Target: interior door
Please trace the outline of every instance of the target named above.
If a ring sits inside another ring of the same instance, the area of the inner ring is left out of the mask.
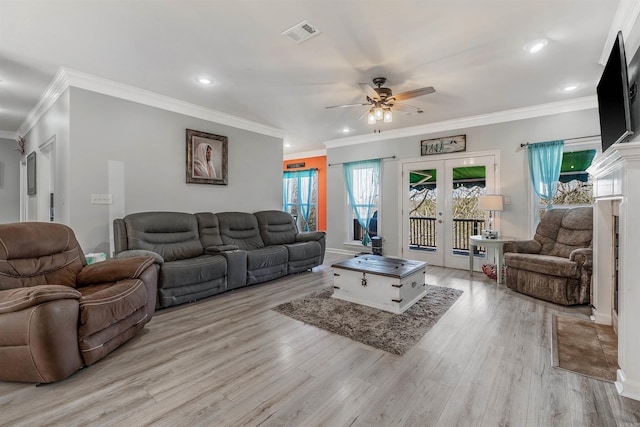
[[[431,265],[463,269],[468,268],[468,235],[478,234],[483,227],[486,213],[477,209],[477,199],[479,195],[495,193],[495,155],[471,156],[457,156],[447,159],[410,162],[404,163],[402,169],[402,191],[403,197],[402,220],[402,258],[426,261]]]

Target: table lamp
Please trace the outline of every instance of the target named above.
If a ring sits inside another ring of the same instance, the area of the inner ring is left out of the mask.
[[[500,195],[483,195],[478,198],[478,209],[489,211],[488,230],[483,230],[482,235],[492,239],[499,237],[497,231],[493,230],[493,221],[494,211],[503,211],[503,197]]]

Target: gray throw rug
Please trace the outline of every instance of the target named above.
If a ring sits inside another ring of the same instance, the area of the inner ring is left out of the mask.
[[[402,355],[420,340],[425,334],[457,300],[463,291],[444,287],[427,285],[427,292],[425,296],[402,314],[396,314],[341,300],[332,297],[333,287],[317,291],[305,297],[285,303],[273,308],[273,310],[298,320],[394,354]]]

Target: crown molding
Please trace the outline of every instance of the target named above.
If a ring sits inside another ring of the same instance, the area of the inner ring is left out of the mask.
[[[60,68],[49,85],[40,97],[34,108],[30,111],[25,120],[19,128],[17,132],[17,135],[23,136],[31,130],[40,119],[51,107],[56,101],[69,87],[69,82],[63,68]]]
[[[15,132],[0,130],[0,139],[6,139],[15,140],[17,136],[17,133]]]
[[[324,143],[327,148],[333,148],[365,143],[440,132],[513,121],[533,118],[569,112],[597,108],[597,98],[592,96],[551,103],[473,116],[392,130],[382,133],[368,134],[326,141]]]
[[[607,61],[613,44],[617,35],[618,31],[622,31],[625,42],[625,47],[630,50],[626,52],[634,52],[637,48],[636,36],[633,32],[635,24],[640,14],[640,2],[637,0],[621,0],[619,3],[600,57],[598,64],[605,65]],[[629,54],[628,61],[633,56]]]
[[[283,158],[284,161],[297,159],[304,158],[308,158],[326,156],[327,154],[326,149],[322,149],[320,150],[316,150],[304,152],[289,153],[284,155]]]
[[[61,67],[52,82],[43,94],[36,105],[20,128],[18,133],[23,135],[28,132],[66,89],[74,87],[165,110],[257,133],[283,139],[285,134],[283,130],[187,102],[146,90],[67,68]]]

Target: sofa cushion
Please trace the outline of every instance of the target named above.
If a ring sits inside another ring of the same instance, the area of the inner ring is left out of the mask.
[[[504,253],[505,265],[509,267],[549,275],[575,278],[579,278],[580,274],[577,263],[566,258],[554,256],[534,254],[512,253]]]
[[[75,287],[76,276],[86,263],[79,245],[72,230],[67,226],[60,224],[32,222],[27,223],[3,224],[0,239],[0,290],[51,284]]]
[[[145,212],[127,215],[124,219],[127,228],[128,250],[148,250],[158,253],[166,262],[196,257],[204,253],[204,249],[199,239],[198,230],[198,224],[195,216],[191,214],[174,212]]]
[[[97,285],[79,288],[82,295],[80,299],[80,323],[78,333],[80,339],[86,337],[104,329],[128,317],[139,309],[147,306],[147,292],[143,281],[138,279],[128,279],[111,284]]]
[[[568,258],[571,252],[575,249],[589,247],[591,246],[593,222],[593,211],[591,207],[569,209],[564,215],[558,231],[555,244],[549,255],[558,256]]]
[[[227,266],[225,258],[218,255],[203,255],[197,257],[169,262],[165,262],[161,267],[158,287],[161,289],[178,287],[210,281],[225,277]]]
[[[273,210],[263,211],[254,213],[259,226],[261,236],[265,245],[278,245],[294,243],[296,240],[296,235],[298,231],[292,216],[288,212]]]
[[[288,252],[287,248],[283,246],[269,246],[264,248],[247,251],[247,284],[259,283],[287,275]]]
[[[549,255],[553,249],[566,209],[550,209],[544,213],[544,220],[541,220],[536,229],[534,239],[542,245],[540,252],[543,255]]]
[[[197,213],[195,215],[198,225],[199,237],[203,247],[205,248],[213,246],[222,246],[223,244],[222,238],[220,234],[219,222],[217,217],[214,213],[207,212]]]
[[[219,222],[220,232],[222,239],[224,245],[234,245],[241,249],[248,250],[252,250],[265,247],[265,245],[260,234],[258,223],[256,217],[252,214],[240,212],[225,212],[216,214]]]

